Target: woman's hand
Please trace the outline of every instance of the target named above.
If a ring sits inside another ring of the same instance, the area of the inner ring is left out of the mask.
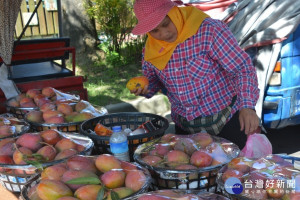
[[[245,130],[245,134],[247,135],[251,133],[257,129],[259,125],[259,119],[257,115],[255,110],[247,108],[244,108],[240,110],[239,115],[239,119],[241,130]]]
[[[142,88],[134,89],[136,90],[132,90],[129,92],[135,95],[135,96],[144,95],[148,94],[149,90],[148,89],[148,85],[145,85],[143,89]]]

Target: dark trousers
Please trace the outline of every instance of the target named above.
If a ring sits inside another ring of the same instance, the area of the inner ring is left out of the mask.
[[[240,131],[239,115],[239,111],[237,111],[233,116],[225,125],[221,131],[217,136],[220,137],[224,138],[232,142],[238,146],[241,150],[245,145],[247,140],[247,136],[244,131]],[[190,134],[186,131],[185,131],[180,127],[176,125],[175,126],[175,134],[178,134],[183,135]]]

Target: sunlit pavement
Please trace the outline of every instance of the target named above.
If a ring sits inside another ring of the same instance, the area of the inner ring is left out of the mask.
[[[20,195],[19,194],[15,194],[11,192],[6,189],[1,185],[0,186],[0,200],[18,200],[18,197],[16,197]]]

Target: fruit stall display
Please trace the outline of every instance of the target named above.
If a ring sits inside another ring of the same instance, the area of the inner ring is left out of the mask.
[[[199,191],[195,190],[178,190],[172,189],[174,190],[159,190],[150,192],[136,196],[137,197],[132,198],[132,200],[172,200],[198,200],[229,200],[228,198],[221,195],[212,193]]]
[[[0,114],[0,140],[8,138],[10,138],[18,136],[29,131],[30,127],[29,123],[23,120],[21,120],[15,117],[11,114],[10,113]]]
[[[254,159],[243,157],[238,157],[233,159],[219,170],[217,181],[219,188],[224,192],[222,193],[231,198],[245,200],[269,200],[273,199],[296,200],[300,199],[300,175],[299,164],[297,169],[296,163],[300,161],[300,158],[283,155],[268,154],[270,155],[256,159]]]
[[[26,113],[24,119],[31,124],[31,129],[35,131],[40,131],[50,129],[56,129],[60,130],[64,132],[79,132],[80,125],[83,121],[99,116],[101,116],[107,113],[106,109],[101,110],[95,109],[90,103],[86,101],[81,100],[78,102],[56,102],[55,108],[50,108],[46,110],[34,110]]]
[[[95,149],[97,154],[110,153],[109,146],[109,142],[110,134],[112,133],[111,128],[114,126],[121,126],[123,131],[128,130],[128,136],[129,152],[130,160],[133,161],[133,155],[135,150],[138,146],[155,138],[161,137],[165,132],[169,125],[168,120],[165,118],[158,115],[148,113],[134,112],[123,112],[121,113],[117,113],[109,114],[102,116],[90,119],[83,122],[80,127],[80,133],[87,136],[93,140],[95,145]]]
[[[86,120],[97,116],[101,116],[108,113],[105,108],[96,109],[87,101],[81,100],[78,96],[62,92],[51,87],[46,87],[42,89],[29,89],[26,93],[22,93],[15,97],[11,98],[6,101],[6,107],[9,112],[15,115],[20,119],[24,119],[31,123],[32,128],[36,131],[55,128],[65,132],[75,131],[79,132],[79,124]]]
[[[206,133],[199,133],[191,135],[177,135],[169,133],[161,137],[140,145],[134,153],[134,160],[149,170],[154,180],[153,182],[152,189],[195,189],[212,192],[216,192],[217,186],[215,181],[218,170],[232,159],[238,156],[240,151],[237,146],[229,141],[219,137],[212,136]]]
[[[90,138],[76,134],[60,132],[56,130],[46,130],[46,131],[30,133],[25,133],[15,138],[7,138],[0,141],[0,183],[7,189],[14,192],[20,192],[22,188],[29,180],[31,178],[43,168],[61,162],[70,157],[77,154],[90,155],[94,144]]]
[[[29,111],[34,110],[45,109],[45,110],[50,108],[52,109],[56,108],[51,104],[55,104],[56,100],[66,100],[78,102],[80,99],[78,96],[65,93],[59,91],[54,88],[50,87],[45,87],[41,89],[30,89],[23,93],[22,93],[15,97],[13,97],[9,99],[5,102],[6,109],[11,113],[17,116],[18,118],[23,119],[25,114]]]
[[[67,199],[80,199],[84,200],[101,199],[113,200],[122,199],[130,200],[134,198],[134,196],[147,192],[150,184],[151,178],[148,170],[135,163],[131,163],[119,160],[109,154],[102,154],[97,156],[75,156],[61,163],[45,168],[40,175],[36,176],[29,182],[25,186],[21,192],[21,196],[24,200],[43,199],[58,199],[64,197]]]
[[[65,132],[79,132],[79,125],[84,121],[91,118],[107,114],[107,110],[104,108],[97,109],[93,106],[87,101],[81,100],[78,96],[66,93],[59,91],[54,88],[50,87],[46,87],[42,89],[29,89],[26,93],[22,93],[15,97],[11,98],[6,101],[6,106],[7,110],[18,118],[23,119],[30,123],[32,131],[40,131],[50,129],[56,129]]]

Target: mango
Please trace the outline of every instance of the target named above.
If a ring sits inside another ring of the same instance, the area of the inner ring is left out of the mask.
[[[73,109],[71,105],[66,103],[61,103],[57,105],[57,111],[58,111],[64,114],[65,115],[67,115],[73,112]]]
[[[68,165],[69,169],[76,170],[91,171],[89,172],[97,173],[97,168],[96,168],[94,160],[91,159],[87,157],[76,155],[78,156],[73,156],[73,157],[68,159],[67,162],[67,167]]]
[[[73,120],[71,121],[74,122],[82,122],[92,118],[95,117],[92,113],[87,112],[83,112],[81,113],[80,113],[74,116]]]
[[[84,186],[83,186],[76,190],[74,195],[75,197],[80,199],[81,200],[89,200],[96,199],[98,194],[98,193],[102,187],[101,185],[86,185]]]
[[[90,106],[90,103],[86,101],[81,100],[81,101],[76,104],[75,106],[75,110],[76,112],[80,112]]]
[[[125,187],[132,189],[135,192],[139,191],[144,185],[146,183],[147,179],[146,175],[140,170],[133,170],[135,171],[131,171],[126,175],[125,182]]]
[[[45,160],[46,161],[48,162],[53,161],[57,154],[57,152],[55,148],[53,146],[49,145],[46,145],[44,146],[37,151],[36,154],[38,154],[42,156]]]
[[[68,184],[68,180],[69,181],[73,179],[80,178],[88,178],[86,177],[98,178],[98,176],[94,173],[89,171],[77,170],[69,170],[65,172],[62,177],[61,180],[63,182],[72,190],[74,190],[74,191],[83,186],[87,184]]]
[[[51,129],[43,131],[40,134],[41,137],[43,141],[47,143],[48,144],[52,145],[56,145],[57,142],[61,140],[61,137],[58,131],[56,130]]]
[[[195,151],[191,156],[190,161],[191,164],[200,168],[202,167],[206,167],[210,166],[212,162],[212,158],[209,154],[202,150],[197,150],[199,151]]]
[[[40,111],[44,112],[48,110],[55,110],[56,109],[56,105],[54,103],[50,102],[48,102],[44,103],[43,105],[41,105],[39,109],[40,109]]]
[[[64,166],[59,164],[51,166],[50,166],[45,169],[41,172],[41,177],[42,179],[57,180],[61,180],[61,178],[63,175],[67,170],[68,169]]]
[[[109,154],[102,154],[98,156],[95,161],[95,164],[98,170],[104,173],[113,169],[122,169],[121,164],[119,160],[113,156]]]
[[[13,154],[13,160],[15,164],[27,164],[26,161],[25,156],[30,156],[32,155],[32,151],[29,149],[25,147],[19,147],[18,150],[16,150]]]
[[[62,197],[56,200],[80,200],[77,198],[68,196],[66,197]]]
[[[58,151],[59,152],[64,151],[62,150],[72,149],[76,149],[76,143],[71,140],[67,138],[63,138],[57,142],[55,146],[55,147]]]
[[[95,133],[100,136],[110,136],[112,133],[112,131],[107,127],[99,123],[97,123],[94,129]]]
[[[34,152],[38,150],[42,147],[42,143],[43,141],[40,135],[32,133],[26,133],[22,135],[16,140],[16,144],[29,149]]]
[[[41,93],[47,97],[52,97],[56,95],[55,90],[54,88],[50,87],[46,87],[42,89]]]
[[[134,193],[135,192],[131,189],[126,187],[121,187],[117,188],[111,190],[118,194],[118,197],[122,199],[123,198],[127,197]],[[107,198],[107,200],[112,200],[111,193],[112,192],[109,192]]]
[[[129,80],[126,85],[126,89],[127,87],[130,91],[140,88],[145,89],[143,88],[147,85],[149,85],[149,80],[144,76],[136,76],[138,77],[134,77]]]
[[[30,111],[30,112],[26,114],[26,119],[29,121],[38,123],[42,123],[43,121],[43,113],[41,111],[34,110]]]
[[[77,150],[73,149],[66,149],[62,151],[57,154],[54,160],[58,160],[73,156],[74,154],[75,156],[78,152]]]
[[[188,164],[189,162],[190,157],[185,153],[182,151],[176,150],[172,150],[166,154],[165,157],[164,157],[167,163],[170,167],[175,167],[182,164]]]
[[[124,186],[125,181],[125,177],[126,175],[124,171],[123,173],[123,170],[118,169],[115,169],[108,171],[104,173],[101,177],[101,182],[102,180],[103,186],[104,184],[107,188],[112,189]]]
[[[26,96],[30,98],[34,98],[36,95],[41,94],[41,90],[37,89],[30,89],[26,92]]]
[[[28,196],[30,200],[41,200],[41,199],[38,195],[36,189],[37,185],[36,185],[32,187],[31,187],[28,192]]]
[[[15,150],[14,145],[15,140],[12,138],[5,138],[7,139],[0,140],[0,155],[5,155],[12,156]]]
[[[14,164],[14,162],[12,158],[10,156],[6,155],[0,155],[0,163],[3,164]],[[0,172],[10,172],[11,170],[11,169],[3,167],[0,167]]]
[[[61,197],[68,196],[73,196],[73,193],[69,187],[63,183],[64,182],[59,181],[44,179],[45,180],[41,180],[36,189],[39,197],[43,200],[55,200]]]
[[[65,121],[68,122],[73,122],[74,117],[80,113],[77,112],[74,112],[67,114],[63,117],[65,117]]]

